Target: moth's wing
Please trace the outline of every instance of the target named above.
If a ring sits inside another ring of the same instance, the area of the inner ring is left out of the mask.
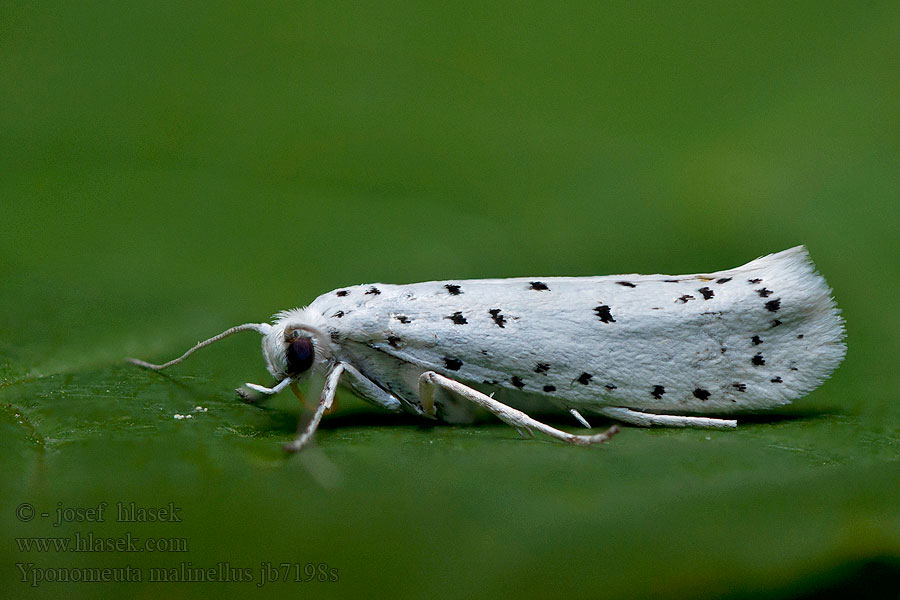
[[[804,248],[799,247],[753,261],[743,267],[714,273],[685,275],[624,275],[577,278],[528,278],[431,282],[401,286],[378,284],[350,289],[341,299],[328,321],[342,348],[381,379],[413,395],[416,376],[430,369],[471,385],[489,385],[562,399],[569,406],[613,405],[669,412],[714,412],[774,406],[803,395],[821,383],[843,358],[842,325],[827,285],[815,272]]]

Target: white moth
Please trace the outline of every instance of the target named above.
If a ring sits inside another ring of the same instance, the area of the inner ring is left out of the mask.
[[[524,433],[536,430],[569,443],[584,445],[607,441],[618,428],[594,435],[574,435],[549,426],[525,414],[567,411],[589,428],[583,414],[594,414],[635,425],[734,428],[736,420],[703,416],[773,408],[797,399],[819,386],[841,362],[845,354],[843,323],[825,280],[816,273],[805,248],[799,246],[724,272],[686,275],[631,275],[438,281],[404,285],[368,284],[338,289],[316,298],[309,306],[279,313],[272,324],[252,323],[236,326],[193,347],[181,357],[160,366],[129,358],[134,363],[157,371],[178,363],[194,351],[238,331],[254,330],[263,335],[262,349],[268,370],[278,382],[271,388],[249,383],[245,386],[259,394],[276,394],[288,386],[299,396],[295,383],[314,370],[325,375],[325,384],[312,420],[286,448],[297,451],[310,439],[325,411],[331,407],[338,385],[345,385],[376,406],[456,423],[470,421],[479,406]],[[238,392],[247,400],[251,393],[242,388]]]

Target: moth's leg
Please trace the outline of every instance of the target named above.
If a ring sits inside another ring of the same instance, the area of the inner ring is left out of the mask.
[[[427,371],[419,377],[418,383],[420,399],[424,407],[430,407],[433,412],[433,398],[436,388],[446,390],[474,403],[490,412],[506,423],[517,429],[520,433],[524,431],[533,435],[533,429],[554,438],[576,445],[598,444],[606,441],[618,432],[618,427],[613,426],[603,433],[592,435],[576,435],[559,430],[534,419],[522,412],[506,405],[474,389],[432,371]]]
[[[237,395],[242,401],[248,404],[259,405],[263,404],[269,397],[268,395],[264,395],[244,387],[234,389]]]
[[[574,408],[569,408],[569,411],[576,420],[586,428],[590,429],[591,427],[587,420]]]
[[[293,378],[287,377],[271,388],[266,387],[251,383],[246,383],[244,387],[238,388],[235,391],[246,403],[257,403],[268,396],[274,395],[280,392],[293,382]]]
[[[352,381],[344,380],[358,394],[375,404],[393,412],[400,412],[403,408],[403,402],[392,394],[380,387],[354,367],[348,363],[343,363],[344,367],[345,373],[352,376]]]
[[[637,411],[621,407],[600,407],[592,410],[597,413],[619,421],[645,427],[656,426],[681,427],[716,428],[722,429],[733,428],[737,427],[737,421],[717,418],[656,414]]]
[[[311,438],[318,426],[324,413],[331,408],[335,396],[335,392],[341,376],[345,369],[345,363],[338,362],[330,370],[327,374],[325,383],[316,409],[309,423],[304,427],[299,429],[296,439],[292,442],[284,445],[286,451],[294,452],[300,450]]]

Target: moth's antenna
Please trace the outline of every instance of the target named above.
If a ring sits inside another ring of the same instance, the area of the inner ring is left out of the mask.
[[[254,330],[263,335],[268,334],[271,329],[271,325],[264,323],[248,323],[232,327],[217,335],[204,341],[198,343],[181,356],[166,363],[159,365],[150,363],[134,358],[125,358],[126,361],[141,367],[156,371],[160,371],[181,362],[190,355],[197,350],[220,340],[237,332],[248,330]]]

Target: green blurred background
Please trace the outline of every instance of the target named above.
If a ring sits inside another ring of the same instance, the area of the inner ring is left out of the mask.
[[[0,8],[0,486],[3,597],[180,597],[265,594],[335,597],[358,593],[401,598],[527,596],[696,598],[813,595],[827,589],[896,595],[900,568],[900,409],[897,232],[900,212],[900,6],[897,2],[644,3],[154,3],[5,1]],[[163,376],[124,365],[123,355],[163,361],[232,324],[256,321],[346,284],[508,276],[710,271],[803,243],[826,276],[848,321],[848,359],[824,387],[774,415],[746,418],[736,432],[625,429],[610,445],[575,449],[546,439],[524,440],[503,424],[426,427],[412,419],[383,414],[345,393],[311,451],[290,458],[279,447],[293,436],[299,409],[289,394],[262,410],[237,402],[232,389],[244,381],[268,382],[255,335],[231,338]],[[138,569],[227,566],[252,569],[253,583],[27,583],[16,562],[43,569],[132,565]],[[185,538],[188,553],[20,552],[15,537],[68,535]],[[96,506],[100,502],[180,507],[181,523],[76,522],[54,527],[51,519],[18,520],[15,511],[23,502],[54,516],[56,508]],[[263,563],[327,564],[339,581],[255,584]],[[188,421],[172,419],[196,406],[209,408]]]

